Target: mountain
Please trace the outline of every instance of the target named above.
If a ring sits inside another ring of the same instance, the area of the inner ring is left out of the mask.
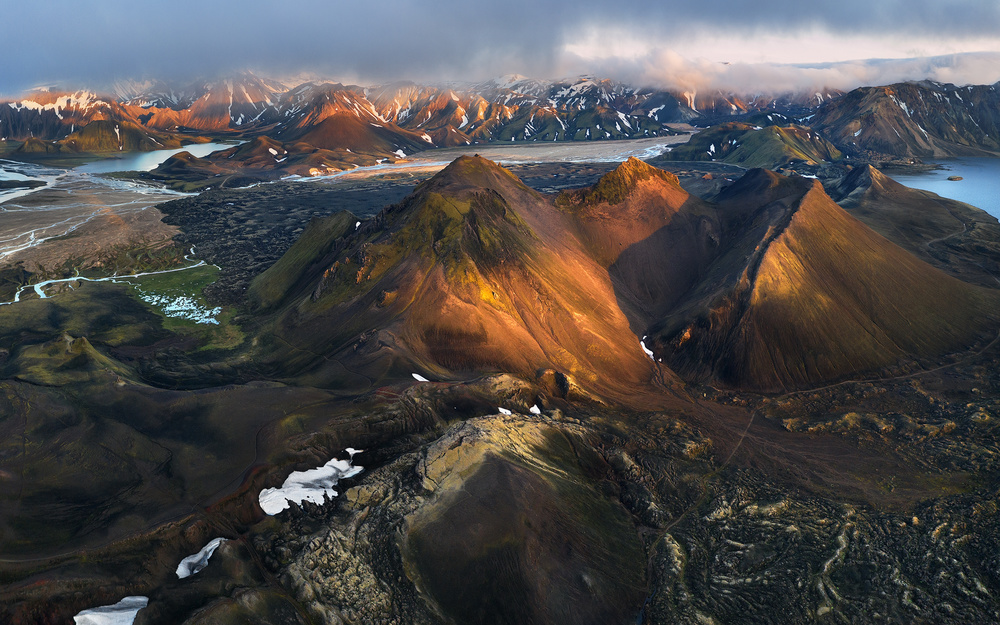
[[[556,205],[573,216],[578,236],[591,256],[607,269],[614,285],[619,306],[629,319],[634,332],[641,335],[650,324],[673,308],[680,297],[696,283],[718,251],[721,225],[716,209],[684,190],[674,175],[631,157],[592,187],[562,193],[556,200]]]
[[[224,79],[198,82],[178,87],[160,83],[145,85],[140,89],[132,89],[119,85],[117,90],[124,105],[147,126],[162,130],[191,129],[201,131],[222,131],[239,130],[244,126],[253,127],[265,112],[269,110],[288,87],[276,81],[258,77],[249,71]]]
[[[97,120],[90,123],[61,140],[48,142],[33,138],[25,141],[16,151],[27,154],[39,152],[52,153],[77,153],[81,152],[94,153],[145,151],[180,148],[182,144],[181,140],[175,135],[157,132],[127,121]]]
[[[516,78],[481,83],[457,90],[408,84],[392,85],[373,90],[370,94],[375,105],[384,116],[409,129],[429,133],[437,145],[446,145],[495,141],[542,141],[634,138],[659,135],[664,132],[663,123],[688,120],[698,115],[684,108],[676,98],[668,93],[635,88],[608,80],[598,80],[584,77],[572,82],[550,82]]]
[[[366,98],[362,90],[337,84],[308,85],[298,87],[283,96],[278,106],[284,111],[275,130],[275,136],[284,141],[300,141],[322,149],[344,149],[355,152],[394,154],[399,151],[410,153],[430,147],[430,140],[426,135],[408,131],[385,119]]]
[[[461,377],[475,371],[506,371],[533,378],[538,371],[557,370],[585,387],[615,393],[630,385],[647,385],[656,375],[654,365],[644,353],[617,304],[614,288],[605,269],[592,260],[573,233],[573,219],[504,169],[480,157],[461,157],[422,185],[402,203],[387,208],[374,220],[355,226],[350,216],[313,224],[279,263],[255,280],[248,295],[263,310],[274,310],[273,339],[261,352],[289,374],[311,369],[310,378],[320,385],[344,384],[343,366],[368,376],[395,375],[407,378],[414,371],[433,379]]]
[[[79,91],[71,93],[36,91],[17,101],[0,103],[0,137],[9,140],[23,141],[32,138],[47,140],[62,139],[93,121],[120,119],[129,117],[122,106],[112,99],[104,98],[88,91]]]
[[[866,165],[855,168],[844,178],[827,183],[828,193],[846,210],[877,232],[923,260],[963,280],[990,287],[997,287],[1000,271],[1000,223],[992,216],[978,208],[925,191],[905,187],[872,166]]]
[[[925,81],[855,89],[841,98],[822,104],[809,123],[842,149],[854,152],[867,151],[901,157],[991,156],[1000,152],[1000,101],[996,85],[958,87],[954,85]]]
[[[291,375],[314,367],[314,384],[333,384],[346,368],[369,377],[419,372],[426,377],[448,379],[485,369],[533,376],[539,370],[565,371],[593,392],[620,394],[624,385],[645,384],[671,371],[656,373],[638,345],[641,337],[654,356],[684,378],[756,390],[801,388],[940,356],[983,338],[998,320],[1000,292],[959,281],[884,238],[833,202],[818,181],[754,169],[724,191],[714,205],[687,194],[673,175],[631,158],[591,187],[548,198],[528,189],[507,171],[479,157],[462,157],[370,222],[355,222],[348,214],[313,224],[282,260],[254,281],[249,296],[259,310],[271,312],[274,341],[261,348]]]
[[[723,192],[718,201],[726,228],[722,250],[705,277],[665,319],[650,329],[654,353],[685,377],[745,388],[776,390],[809,386],[891,366],[913,359],[936,357],[981,338],[996,323],[1000,293],[960,281],[916,258],[849,215],[826,194],[818,181],[786,177],[759,169],[751,171]]]
[[[753,168],[779,169],[794,164],[815,165],[824,162],[840,161],[843,157],[840,151],[824,138],[810,128],[794,124],[765,126],[735,122],[730,122],[711,127],[694,135],[688,143],[676,146],[670,151],[658,157],[659,161],[681,160],[686,161],[702,161],[717,160]]]
[[[248,72],[220,79],[177,85],[159,81],[119,81],[111,94],[38,92],[0,108],[0,137],[20,141],[33,138],[58,141],[94,119],[133,123],[161,132],[197,132],[247,136],[266,135],[283,141],[303,140],[321,149],[376,149],[364,142],[361,125],[382,128],[373,139],[409,153],[416,149],[488,142],[622,139],[658,136],[670,132],[665,123],[723,119],[767,109],[801,112],[838,95],[834,93],[767,95],[738,95],[719,91],[702,94],[628,85],[615,81],[585,76],[567,80],[539,80],[510,76],[473,84],[438,86],[398,83],[368,88],[319,82],[304,83],[293,88]],[[339,138],[343,136],[359,138],[352,146]],[[314,128],[313,136],[302,138]]]

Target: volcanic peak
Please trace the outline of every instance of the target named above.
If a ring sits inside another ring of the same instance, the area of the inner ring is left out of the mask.
[[[650,165],[634,157],[630,157],[613,171],[601,177],[597,184],[591,187],[562,194],[559,200],[560,205],[574,204],[584,206],[590,206],[602,203],[616,205],[623,203],[642,182],[649,180],[660,181],[670,187],[682,191],[678,179],[674,174]]]

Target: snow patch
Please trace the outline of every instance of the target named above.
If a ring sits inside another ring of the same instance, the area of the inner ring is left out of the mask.
[[[259,496],[259,502],[262,509],[267,515],[275,515],[288,508],[291,502],[301,503],[307,501],[322,505],[325,497],[335,497],[339,494],[334,488],[340,479],[356,476],[364,467],[352,465],[353,455],[349,450],[350,459],[344,460],[332,459],[321,467],[291,473],[280,488],[269,488],[262,490]]]
[[[423,376],[420,376],[422,375],[415,373],[411,374],[414,379],[419,382],[429,382],[429,380]]]
[[[648,337],[644,336],[640,341],[640,344],[643,351],[645,353],[655,362],[655,359],[653,351],[646,347],[644,340]]]
[[[73,617],[75,625],[132,625],[139,610],[148,606],[148,598],[144,596],[128,596],[115,604],[84,610]]]
[[[512,411],[504,408],[502,407],[498,407],[498,411],[502,414],[507,415],[512,415]]]
[[[528,411],[532,414],[538,415],[541,414],[541,409],[536,405],[530,406],[532,407]]]
[[[207,565],[209,560],[216,550],[226,539],[221,537],[212,540],[197,553],[183,558],[177,567],[176,572],[179,579],[183,579],[202,571]]]

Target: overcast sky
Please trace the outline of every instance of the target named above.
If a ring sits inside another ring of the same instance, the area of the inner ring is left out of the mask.
[[[962,54],[973,52],[1000,52],[1000,3],[993,0],[840,0],[828,3],[781,0],[717,0],[709,2],[558,0],[511,0],[483,3],[467,0],[379,0],[368,2],[329,0],[175,0],[159,3],[116,0],[0,0],[3,27],[0,94],[12,95],[38,85],[101,86],[121,77],[182,79],[231,73],[248,68],[279,79],[311,73],[360,84],[375,84],[395,80],[478,80],[511,73],[543,78],[589,73],[641,83],[689,89],[768,89],[854,86],[928,77],[958,83],[992,83],[1000,80],[1000,55]],[[871,58],[908,60],[875,63],[861,62]]]

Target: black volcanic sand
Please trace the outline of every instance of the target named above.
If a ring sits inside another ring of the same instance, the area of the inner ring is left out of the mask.
[[[211,190],[197,196],[169,202],[157,207],[165,214],[164,221],[179,227],[183,232],[175,238],[186,246],[196,246],[196,256],[223,268],[218,281],[206,290],[206,295],[215,302],[238,303],[252,278],[269,267],[295,242],[311,219],[347,210],[362,219],[374,215],[386,205],[397,202],[407,195],[419,180],[408,176],[400,179],[381,179],[331,184],[320,182],[280,182],[242,189]]]
[[[196,246],[196,257],[218,265],[222,270],[218,281],[206,289],[206,295],[215,303],[232,304],[241,301],[251,279],[265,270],[286,252],[297,239],[311,219],[330,215],[346,210],[363,219],[373,216],[386,206],[398,202],[408,195],[418,183],[430,177],[433,171],[387,175],[359,181],[276,182],[243,189],[219,189],[159,205],[166,223],[178,226],[183,232],[175,238],[186,247]],[[591,185],[619,164],[609,163],[552,163],[513,165],[508,168],[528,186],[547,194]],[[691,163],[677,162],[661,167],[678,175],[686,189],[699,196],[713,195],[743,172],[742,168],[722,163]]]
[[[0,190],[7,189],[30,188],[37,188],[46,186],[47,182],[36,180],[0,180]]]

